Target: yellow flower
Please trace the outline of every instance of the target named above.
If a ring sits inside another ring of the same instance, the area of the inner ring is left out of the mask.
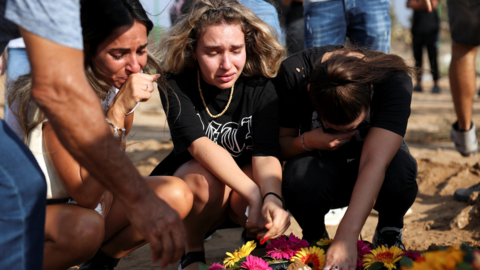
[[[313,246],[315,247],[305,248],[301,248],[291,260],[291,262],[298,260],[312,268],[314,270],[322,270],[325,262],[325,257],[324,250],[319,248],[320,247]]]
[[[328,245],[333,241],[327,238],[323,238],[321,239],[315,243],[320,246],[324,246]]]
[[[456,269],[457,264],[463,261],[464,252],[460,250],[456,250],[455,248],[451,247],[446,250],[439,250],[425,253],[422,259],[417,262],[413,262],[413,264],[410,270],[452,270]]]
[[[225,254],[228,256],[224,261],[224,266],[229,267],[231,267],[237,262],[241,259],[246,257],[256,248],[256,244],[255,241],[249,241],[238,250],[239,251],[235,250],[232,255],[232,253],[228,252]]]
[[[396,269],[395,263],[400,260],[403,254],[403,250],[395,246],[389,248],[382,246],[373,250],[368,254],[364,256],[363,263],[364,268],[367,269],[375,262],[382,262],[384,266],[390,270]]]

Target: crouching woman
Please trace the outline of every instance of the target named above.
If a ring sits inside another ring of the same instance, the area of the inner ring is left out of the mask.
[[[313,241],[325,236],[324,216],[330,209],[349,206],[327,253],[325,267],[329,269],[337,265],[339,269],[355,269],[357,257],[356,243],[362,228],[372,208],[379,212],[379,218],[373,241],[375,245],[396,246],[403,249],[402,239],[403,217],[414,201],[417,193],[416,173],[417,165],[403,139],[409,118],[412,93],[411,76],[415,70],[406,65],[402,58],[380,52],[340,46],[327,46],[307,49],[296,54],[284,61],[278,75],[274,81],[281,103],[280,131],[281,157],[287,160],[284,171],[283,192],[289,209],[302,228],[305,239]]]

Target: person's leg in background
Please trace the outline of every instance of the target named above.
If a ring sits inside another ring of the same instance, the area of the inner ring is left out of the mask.
[[[438,54],[437,45],[438,37],[438,33],[436,30],[435,32],[429,33],[424,35],[425,45],[427,49],[430,66],[432,77],[434,84],[434,85],[431,92],[436,94],[440,93],[440,89],[438,85],[439,74],[438,65]]]
[[[2,258],[0,262],[0,269],[37,270],[42,269],[43,265],[44,232],[46,201],[46,183],[42,172],[33,156],[26,146],[1,119],[0,121],[0,196],[1,200],[0,207],[0,253]]]
[[[304,47],[304,18],[300,18],[292,22],[287,25],[286,40],[288,51],[289,54],[293,54],[301,51]]]
[[[452,126],[451,138],[454,143],[457,150],[464,156],[472,156],[476,154],[478,150],[478,144],[475,132],[475,125],[472,120],[473,101],[474,97],[476,76],[475,71],[475,59],[480,41],[480,2],[472,0],[447,0],[451,35],[452,37],[452,56],[449,73],[450,84],[457,120]],[[464,200],[468,192],[459,197],[457,197],[457,191],[455,196],[457,199]]]
[[[329,45],[339,45],[344,44],[345,40],[347,27],[345,14],[344,1],[342,0],[331,0],[333,1],[314,2],[304,6],[304,18],[305,26],[304,24],[305,48]]]
[[[268,24],[274,29],[276,33],[274,33],[280,43],[284,45],[286,43],[283,39],[282,32],[278,15],[276,8],[270,3],[263,0],[239,0],[240,3],[252,11],[261,19]]]
[[[15,81],[19,76],[26,74],[30,72],[30,65],[27,54],[25,48],[7,48],[8,53],[7,76],[7,88],[10,83]],[[8,109],[7,104],[5,104],[5,118],[9,110]],[[5,98],[7,94],[5,91]]]
[[[421,86],[422,73],[423,73],[421,69],[422,68],[423,48],[423,43],[422,34],[413,34],[412,32],[412,41],[413,53],[415,60],[415,67],[419,68],[420,70],[416,78],[416,84],[413,90],[417,92],[422,92],[422,84]]]
[[[381,51],[386,53],[390,53],[391,27],[391,21],[389,13],[390,0],[345,0],[348,26],[347,35],[353,44],[368,48],[374,50]]]
[[[452,42],[452,56],[449,73],[450,84],[458,122],[458,130],[467,131],[471,129],[472,123],[473,101],[475,90],[475,81],[476,77],[475,70],[475,58],[477,53],[478,47]]]

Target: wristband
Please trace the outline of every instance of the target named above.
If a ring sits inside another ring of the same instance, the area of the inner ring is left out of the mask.
[[[313,149],[311,149],[307,148],[304,142],[304,140],[305,132],[304,132],[301,137],[301,142],[304,149],[308,151],[313,151]]]
[[[277,194],[273,192],[269,192],[265,194],[263,198],[263,202],[264,202],[266,197],[269,195],[273,195],[279,199],[282,203],[282,207],[285,211],[286,210],[285,203],[283,199]]]

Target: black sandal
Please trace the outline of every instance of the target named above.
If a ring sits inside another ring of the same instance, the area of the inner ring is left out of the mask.
[[[80,270],[113,270],[118,264],[120,260],[120,259],[112,257],[106,254],[100,250],[98,250],[96,254],[90,259],[84,263],[83,263],[79,269]]]
[[[178,270],[182,270],[186,268],[189,265],[196,262],[201,262],[205,264],[206,264],[205,253],[204,251],[198,251],[194,252],[190,252],[186,254],[183,255],[180,261],[178,268]]]

